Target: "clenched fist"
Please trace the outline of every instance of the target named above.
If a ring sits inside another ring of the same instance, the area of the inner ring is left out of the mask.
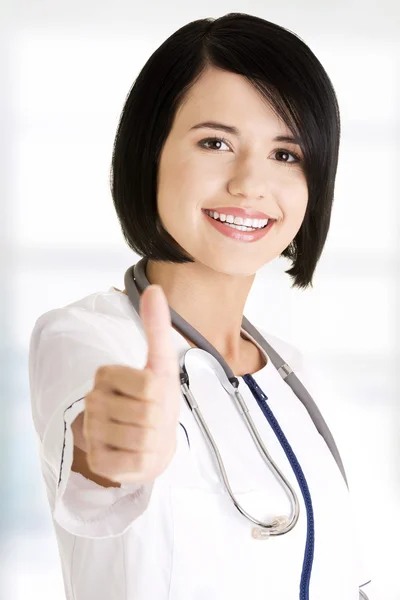
[[[171,320],[167,300],[161,286],[153,284],[147,287],[140,297],[140,313],[148,344],[147,365],[142,370],[118,365],[101,366],[96,372],[93,390],[86,397],[83,421],[83,435],[86,442],[88,466],[92,472],[121,483],[144,483],[152,481],[166,469],[176,450],[177,427],[179,420],[180,394],[179,360],[171,339]]]

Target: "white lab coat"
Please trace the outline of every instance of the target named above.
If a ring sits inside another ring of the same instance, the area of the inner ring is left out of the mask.
[[[298,598],[307,530],[305,505],[296,478],[280,444],[244,381],[239,377],[240,389],[267,449],[297,493],[300,503],[300,519],[291,533],[258,541],[252,535],[253,524],[237,511],[224,486],[207,443],[182,396],[177,450],[167,469],[151,484],[104,488],[71,471],[73,452],[72,421],[84,408],[84,397],[93,387],[95,371],[102,364],[121,364],[143,369],[147,358],[147,342],[139,319],[125,294],[112,287],[40,316],[32,332],[29,351],[29,373],[33,421],[37,434],[40,462],[58,543],[67,600],[241,600],[246,597],[255,600],[294,600]],[[333,457],[302,404],[268,359],[267,365],[253,376],[268,398],[269,405],[287,438],[302,468],[310,490],[315,518],[315,550],[310,586],[310,600],[359,600],[359,586],[371,579],[357,545],[357,534],[353,531],[349,492]],[[221,453],[233,492],[246,511],[263,521],[292,511],[288,497],[261,457],[241,417],[208,364],[198,360],[191,363],[190,386]],[[302,354],[290,344],[260,329],[260,331],[292,368],[307,387]],[[172,339],[179,353],[189,347],[185,339],[171,327]]]

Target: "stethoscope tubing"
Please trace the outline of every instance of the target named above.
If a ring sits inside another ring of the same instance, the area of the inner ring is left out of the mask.
[[[300,512],[300,508],[298,498],[293,488],[284,475],[279,469],[269,454],[255,425],[249,414],[249,410],[240,392],[236,389],[232,387],[233,393],[229,394],[233,399],[249,430],[259,449],[261,455],[264,460],[281,481],[290,498],[293,510],[291,519],[288,524],[288,517],[284,516],[278,516],[270,523],[263,522],[252,516],[242,507],[232,491],[223,461],[217,445],[207,425],[196,400],[190,389],[188,381],[181,384],[181,391],[198,424],[215,455],[226,488],[234,504],[241,514],[249,520],[265,530],[258,533],[260,537],[265,537],[282,535],[292,530],[295,526],[299,518]],[[188,349],[182,356],[180,361],[181,367],[181,374],[187,373],[185,366],[185,359],[187,354],[192,349]]]
[[[227,491],[236,507],[241,514],[261,529],[253,530],[253,535],[261,539],[284,534],[292,530],[298,521],[300,513],[299,501],[293,488],[270,456],[249,414],[248,408],[242,396],[237,389],[239,382],[224,359],[210,343],[196,330],[192,327],[177,313],[170,306],[171,321],[178,329],[189,328],[195,336],[197,348],[188,348],[180,358],[180,373],[181,391],[215,457]],[[265,523],[251,516],[239,503],[232,491],[218,447],[214,440],[189,386],[189,378],[186,367],[187,355],[193,353],[200,353],[205,355],[212,363],[213,368],[221,384],[231,397],[244,420],[264,460],[280,482],[291,502],[292,512],[290,520],[286,515],[278,516],[270,523]],[[143,291],[150,283],[146,277],[145,268],[146,259],[142,259],[125,273],[125,284],[130,300],[134,306],[139,303],[139,290]]]
[[[226,489],[238,511],[259,528],[253,528],[253,537],[260,539],[267,539],[271,536],[282,535],[292,530],[298,521],[300,513],[300,508],[296,492],[270,456],[249,413],[248,407],[238,389],[239,381],[228,364],[212,345],[194,328],[169,306],[172,324],[195,343],[197,347],[186,350],[180,358],[180,374],[181,392],[185,400],[216,459]],[[277,516],[269,523],[265,523],[253,517],[243,509],[232,492],[220,452],[189,386],[189,378],[186,367],[187,354],[194,352],[203,353],[207,356],[221,383],[233,400],[257,446],[263,459],[281,483],[291,501],[293,515],[288,523],[288,516]],[[314,517],[311,496],[303,471],[289,443],[267,403],[268,399],[251,375],[247,374],[242,377],[250,389],[258,404],[280,443],[292,467],[304,498],[307,518],[307,537],[300,586],[300,600],[308,600],[310,579],[314,554]],[[324,439],[335,460],[347,487],[348,483],[342,460],[332,435],[317,406],[307,390],[290,367],[251,323],[243,316],[242,327],[265,351],[278,372],[304,405],[319,432]],[[140,293],[150,284],[146,275],[147,258],[143,258],[127,270],[124,279],[128,296],[134,309],[139,317]],[[367,597],[360,588],[360,597]]]

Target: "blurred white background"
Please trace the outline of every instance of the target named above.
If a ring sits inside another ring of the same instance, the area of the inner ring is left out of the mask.
[[[37,318],[45,312],[111,286],[124,289],[123,274],[138,258],[125,246],[113,207],[108,183],[113,139],[123,103],[135,77],[152,52],[175,30],[196,18],[217,17],[231,11],[246,12],[268,19],[297,33],[319,58],[333,82],[341,107],[342,137],[332,222],[325,250],[316,272],[313,291],[293,291],[285,271],[291,265],[281,258],[259,271],[245,311],[247,318],[300,348],[308,359],[316,401],[331,427],[345,466],[377,600],[400,600],[399,551],[400,458],[398,438],[399,420],[399,329],[400,83],[400,4],[395,0],[323,3],[309,0],[280,3],[250,0],[245,2],[203,1],[199,7],[182,1],[142,3],[94,0],[61,2],[2,0],[0,10],[0,153],[0,365],[0,600],[50,600],[65,598],[56,541],[39,466],[38,453],[30,409],[27,363],[29,336]],[[337,523],[342,529],[346,544],[346,523]]]

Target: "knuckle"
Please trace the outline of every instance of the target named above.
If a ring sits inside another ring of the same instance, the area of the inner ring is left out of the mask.
[[[97,369],[96,374],[96,381],[101,380],[103,381],[104,380],[108,378],[110,373],[110,370],[108,365],[102,365]]]
[[[125,371],[125,367],[120,365],[100,365],[95,374],[95,381],[94,388],[100,387],[109,386],[113,387],[115,383],[121,375],[121,371]]]
[[[101,424],[97,421],[93,419],[87,419],[85,425],[85,434],[88,439],[92,441],[96,440],[100,441],[101,439]]]
[[[96,408],[99,404],[100,402],[104,402],[104,394],[103,394],[98,390],[92,390],[86,395],[85,400],[85,405],[88,410],[91,411]]]

